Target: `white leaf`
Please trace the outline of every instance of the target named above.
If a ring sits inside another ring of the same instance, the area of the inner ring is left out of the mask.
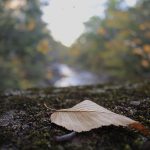
[[[119,126],[127,126],[131,124],[136,123],[136,121],[122,115],[117,114],[112,112],[107,109],[89,100],[86,100],[78,104],[73,107],[68,109],[64,109],[56,110],[51,116],[51,122],[52,122],[60,126],[62,126],[69,130],[72,130],[77,132],[88,131],[95,128],[99,128],[99,127],[112,125]]]

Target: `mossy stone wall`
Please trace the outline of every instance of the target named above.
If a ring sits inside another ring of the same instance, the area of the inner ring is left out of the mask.
[[[75,87],[61,88],[49,88],[41,89],[35,88],[26,90],[6,91],[0,93],[0,149],[6,150],[10,148],[14,150],[21,149],[25,150],[29,149],[41,149],[48,150],[46,149],[59,150],[126,150],[140,150],[138,149],[149,150],[150,148],[150,138],[143,135],[136,131],[127,128],[111,126],[92,130],[89,132],[80,133],[75,136],[71,141],[61,142],[56,142],[54,139],[55,136],[62,135],[70,132],[61,127],[55,125],[50,122],[50,111],[44,107],[44,103],[53,108],[59,109],[60,108],[68,108],[86,99],[89,99],[110,110],[116,113],[124,115],[139,121],[149,128],[150,128],[150,81],[143,81],[145,82],[133,84],[127,83],[123,85],[113,84],[108,84],[92,86]]]

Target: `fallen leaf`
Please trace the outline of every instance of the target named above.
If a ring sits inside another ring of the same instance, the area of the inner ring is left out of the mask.
[[[88,131],[95,128],[99,128],[99,127],[112,125],[119,126],[127,126],[133,124],[138,124],[138,122],[131,119],[122,115],[120,115],[110,111],[107,109],[89,100],[86,100],[76,105],[71,108],[67,109],[63,109],[57,110],[51,115],[51,122],[52,122],[60,126],[64,127],[69,130],[72,130],[77,132]]]
[[[150,136],[150,130],[140,123],[138,122],[137,122],[130,124],[129,127],[138,131],[144,135],[146,136]]]

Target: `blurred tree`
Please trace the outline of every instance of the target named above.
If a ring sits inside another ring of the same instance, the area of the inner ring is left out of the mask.
[[[72,51],[78,51],[77,62],[83,62],[83,66],[87,68],[91,68],[94,71],[102,71],[107,68],[109,68],[109,72],[111,70],[117,69],[122,67],[122,60],[119,56],[123,53],[119,50],[123,48],[122,47],[124,43],[122,41],[123,35],[118,35],[123,28],[124,28],[128,21],[128,14],[119,7],[121,4],[120,0],[114,0],[112,1],[108,1],[107,3],[107,7],[105,15],[105,18],[93,17],[87,22],[85,24],[86,32],[80,36],[76,43],[71,47]]]
[[[70,58],[75,61],[84,68],[99,72],[107,71],[109,74],[114,75],[118,77],[127,77],[127,73],[129,79],[131,76],[138,77],[147,73],[150,73],[150,40],[149,42],[150,34],[150,18],[149,20],[150,12],[150,5],[149,0],[139,0],[136,5],[132,8],[128,7],[125,3],[125,1],[117,0],[113,0],[111,1],[107,1],[106,5],[105,16],[104,18],[92,17],[89,21],[85,23],[86,32],[82,34],[72,46],[70,53]]]
[[[150,75],[150,17],[149,19],[150,13],[150,5],[149,0],[139,0],[137,3],[136,7],[131,9],[130,12],[130,23],[128,24],[128,28],[130,28],[130,36],[128,42],[128,43],[130,50],[128,54],[126,55],[128,56],[127,63],[128,64],[130,63],[132,68],[135,72],[136,73],[145,77]]]
[[[1,88],[26,88],[35,85],[35,83],[40,82],[40,80],[44,78],[45,74],[45,66],[47,62],[47,55],[49,51],[54,49],[52,44],[55,43],[57,44],[50,35],[48,29],[47,31],[46,26],[43,22],[41,18],[42,13],[40,7],[40,0],[1,0],[0,3],[0,82]]]

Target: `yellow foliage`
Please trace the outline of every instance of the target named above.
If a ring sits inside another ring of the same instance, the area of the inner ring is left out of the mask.
[[[118,23],[112,19],[108,19],[110,20],[107,20],[107,25],[108,23],[109,27],[114,27],[114,28],[118,27]]]
[[[141,30],[145,30],[146,28],[145,24],[140,24],[139,27]]]
[[[75,57],[80,55],[80,50],[74,49],[71,54],[73,54],[71,55]]]
[[[75,46],[74,44],[69,52],[70,55],[74,57],[76,57],[80,56],[81,52],[81,49],[79,45],[77,43]]]
[[[109,41],[111,42],[106,43],[106,47],[109,51],[112,50],[119,53],[125,51],[126,51],[125,42],[122,40],[117,39],[119,40],[112,39],[114,40]]]
[[[47,54],[49,49],[49,43],[48,39],[45,39],[41,40],[37,46],[37,50],[41,53],[43,54]]]
[[[119,11],[117,11],[116,10],[115,15],[117,19],[119,18],[121,20],[126,22],[129,18],[129,14],[127,12],[121,11],[123,12]]]
[[[34,30],[36,26],[36,22],[34,20],[30,20],[27,24],[27,26],[26,26],[29,31],[33,31]]]
[[[20,87],[24,89],[31,87],[31,83],[27,80],[26,79],[22,79],[20,82]]]
[[[142,30],[149,29],[150,27],[150,22],[146,22],[145,20],[145,22],[139,25],[139,28]]]
[[[129,17],[129,14],[125,12],[117,11],[115,12],[113,12],[113,17],[112,18],[107,20],[107,25],[108,23],[109,27],[115,28],[119,28],[119,29],[123,27],[128,21]]]
[[[128,37],[126,36],[130,35],[131,31],[128,29],[124,30],[121,30],[118,35],[122,37]]]
[[[134,49],[133,50],[133,54],[142,56],[143,54],[143,52],[141,48],[136,48]]]
[[[145,68],[148,68],[150,64],[149,64],[148,60],[144,59],[141,61],[141,65]]]
[[[103,28],[99,28],[101,29],[98,29],[97,33],[101,35],[106,35],[107,33],[107,31]]]

